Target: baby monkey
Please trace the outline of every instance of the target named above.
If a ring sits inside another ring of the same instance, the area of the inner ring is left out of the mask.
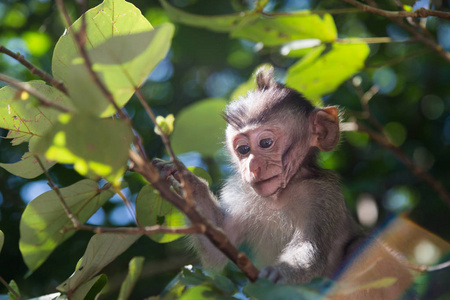
[[[188,183],[192,186],[196,203],[203,214],[224,230],[233,245],[238,247],[245,242],[252,250],[251,256],[257,266],[262,268],[259,276],[276,282],[295,283],[306,283],[319,276],[332,276],[345,259],[350,245],[360,238],[360,230],[348,211],[341,191],[338,177],[331,171],[322,169],[317,162],[318,151],[330,151],[337,145],[339,138],[339,117],[337,107],[316,108],[299,93],[275,81],[273,77],[273,70],[267,71],[260,69],[256,75],[257,89],[229,104],[224,115],[228,125],[226,131],[226,144],[235,170],[234,175],[227,179],[220,193],[220,202],[210,192],[206,182],[192,175],[188,176]],[[192,235],[191,240],[201,259],[203,266],[208,269],[221,269],[227,262],[227,258],[203,236]],[[176,175],[172,164],[158,160],[153,161],[163,176]]]

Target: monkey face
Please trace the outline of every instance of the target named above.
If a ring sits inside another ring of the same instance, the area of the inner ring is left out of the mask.
[[[233,154],[237,160],[243,181],[251,185],[255,192],[262,196],[270,196],[274,194],[281,188],[285,187],[285,179],[283,169],[283,154],[288,147],[289,141],[289,135],[284,132],[281,127],[266,125],[252,128],[246,128],[239,132],[235,132],[231,142]]]

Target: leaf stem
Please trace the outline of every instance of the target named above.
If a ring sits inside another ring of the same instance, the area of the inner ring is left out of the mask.
[[[431,10],[423,8],[420,8],[416,10],[411,12],[403,11],[389,11],[377,8],[373,6],[367,5],[355,0],[342,0],[345,2],[357,7],[363,11],[373,13],[382,16],[390,18],[406,18],[411,17],[416,18],[420,17],[424,18],[432,16],[448,20],[450,20],[450,13],[441,11]]]
[[[19,62],[24,66],[29,69],[31,73],[40,77],[51,84],[56,88],[62,92],[67,95],[68,93],[67,89],[66,88],[62,82],[56,79],[46,72],[38,68],[32,64],[27,60],[26,60],[24,56],[18,53],[15,53],[5,47],[1,45],[0,46],[0,52],[5,54],[13,58]]]
[[[60,111],[68,113],[73,111],[68,108],[63,106],[49,99],[38,91],[31,87],[32,86],[28,83],[21,82],[17,80],[6,75],[0,73],[0,81],[2,81],[7,83],[19,90],[24,91],[35,97],[43,106],[50,107],[54,108]]]

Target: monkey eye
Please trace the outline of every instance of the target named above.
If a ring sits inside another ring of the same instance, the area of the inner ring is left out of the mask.
[[[242,145],[238,147],[237,146],[237,150],[240,154],[244,155],[248,153],[250,151],[250,147],[247,145]]]
[[[269,148],[273,143],[273,139],[271,138],[266,138],[259,141],[261,142],[259,144],[261,148]]]

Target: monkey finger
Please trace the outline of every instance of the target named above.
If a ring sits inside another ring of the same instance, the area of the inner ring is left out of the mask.
[[[164,161],[159,159],[154,159],[152,162],[153,165],[157,168],[159,172],[162,177],[167,179],[169,176],[174,175],[175,172],[177,171],[173,163],[171,162]]]
[[[278,268],[277,268],[273,266],[264,266],[266,267],[262,268],[258,276],[258,278],[265,278],[277,284],[280,284],[285,282],[284,278]]]

